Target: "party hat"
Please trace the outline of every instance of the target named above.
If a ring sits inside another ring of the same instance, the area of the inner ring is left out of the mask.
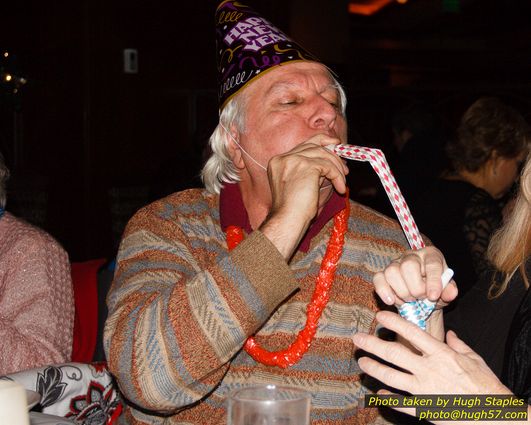
[[[216,11],[216,37],[218,80],[218,95],[220,111],[231,97],[256,78],[276,66],[291,62],[302,61],[312,61],[319,62],[319,60],[248,6],[244,5],[237,1],[225,0],[218,7]]]

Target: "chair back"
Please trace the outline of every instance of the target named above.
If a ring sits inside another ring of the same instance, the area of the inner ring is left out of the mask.
[[[73,262],[71,266],[74,291],[75,310],[74,333],[73,337],[72,362],[88,363],[92,362],[96,348],[98,329],[98,270],[107,261],[104,259],[97,259],[83,262]]]

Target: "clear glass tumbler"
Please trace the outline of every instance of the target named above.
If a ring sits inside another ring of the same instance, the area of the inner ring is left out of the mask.
[[[311,397],[309,393],[303,390],[286,386],[268,385],[258,385],[239,389],[230,394],[228,401],[228,425],[309,425],[310,421],[310,406]]]

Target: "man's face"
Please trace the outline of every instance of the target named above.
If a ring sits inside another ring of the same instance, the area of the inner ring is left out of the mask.
[[[316,134],[323,134],[338,138],[345,144],[347,129],[345,118],[341,115],[339,92],[335,87],[328,71],[323,65],[312,62],[297,62],[277,67],[251,84],[245,90],[245,132],[240,135],[240,144],[260,163],[266,166],[272,157],[287,152]]]

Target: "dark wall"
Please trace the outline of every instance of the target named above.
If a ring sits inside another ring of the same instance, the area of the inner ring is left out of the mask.
[[[173,2],[85,1],[72,2],[60,0],[52,2],[26,1],[5,5],[0,18],[2,48],[10,53],[6,66],[27,78],[28,82],[15,94],[3,96],[1,147],[12,170],[8,207],[44,227],[63,243],[73,259],[112,255],[115,247],[110,218],[123,221],[131,210],[159,195],[171,192],[170,188],[192,184],[199,170],[202,149],[216,120],[215,71],[213,28],[213,2],[198,2],[192,4]],[[136,75],[123,73],[123,51],[126,47],[138,50],[139,71]]]

